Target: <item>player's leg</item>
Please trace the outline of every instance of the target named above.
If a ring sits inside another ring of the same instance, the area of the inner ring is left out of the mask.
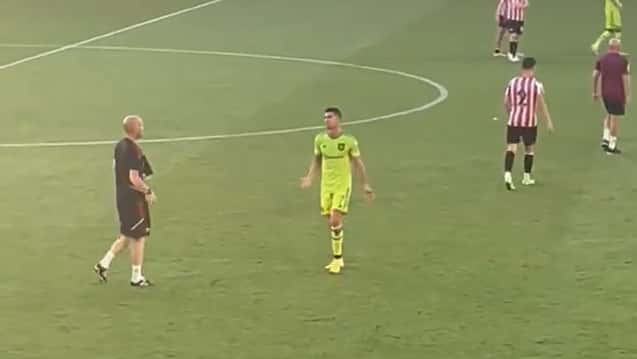
[[[605,15],[605,28],[601,35],[597,39],[591,46],[592,51],[596,55],[598,55],[601,44],[605,42],[610,38],[617,35],[621,36],[621,21],[620,16],[618,12],[613,10],[606,10]]]
[[[333,261],[331,269],[330,267],[330,272],[334,273],[338,273],[343,266],[344,268],[343,251],[343,241],[344,237],[343,220],[344,214],[337,210],[335,208],[329,218],[329,222],[331,242],[332,247]]]
[[[493,55],[496,56],[501,56],[502,54],[501,47],[502,49],[502,44],[504,37],[506,33],[506,29],[505,22],[502,16],[501,15],[496,31],[495,49]]]
[[[129,239],[129,244],[131,259],[131,286],[146,287],[151,285],[150,281],[144,277],[142,268],[144,260],[144,255],[146,238],[150,233],[150,215],[148,203],[145,201],[140,201],[136,203],[137,221],[132,225],[127,233],[125,233]]]
[[[531,175],[533,167],[535,154],[534,150],[537,139],[537,126],[532,128],[524,128],[523,140],[525,148],[524,167],[524,173],[523,177],[522,184],[527,186],[536,184],[534,180]]]
[[[349,187],[341,191],[337,191],[334,196],[328,223],[329,223],[332,247],[333,261],[330,263],[329,272],[335,274],[339,273],[344,266],[343,253],[343,245],[344,235],[343,220],[348,211],[348,207],[350,199],[351,191]]]
[[[125,236],[120,234],[112,244],[108,251],[104,255],[102,259],[94,266],[94,270],[99,277],[100,281],[105,282],[107,281],[107,272],[109,268],[112,261],[119,252],[126,246],[127,242]]]
[[[506,136],[507,140],[507,144],[505,153],[504,166],[504,179],[507,190],[515,190],[512,177],[512,169],[514,165],[515,155],[520,138],[519,132],[519,128],[515,127],[508,126]]]
[[[508,28],[510,34],[509,39],[509,52],[508,57],[510,61],[515,62],[519,62],[518,51],[519,41],[523,31],[523,26],[521,22],[517,21],[510,21]]]
[[[616,114],[610,114],[609,117],[609,124],[610,136],[607,153],[616,154],[622,153],[621,152],[618,147],[618,138],[619,122],[620,116]]]
[[[620,39],[622,35],[622,24],[621,13],[619,9],[615,9],[613,12],[612,21],[612,27],[614,34],[614,38]]]
[[[604,117],[603,122],[603,132],[602,141],[601,145],[603,150],[608,150],[611,135],[610,132],[610,119],[608,115]]]
[[[599,49],[602,43],[613,36],[613,32],[609,30],[605,29],[595,41],[591,46],[591,49],[594,54],[597,55],[599,54]]]
[[[145,279],[142,272],[142,267],[144,259],[145,242],[146,238],[144,237],[137,238],[129,238],[130,243],[129,246],[130,250],[131,266],[131,279],[130,283],[134,286],[145,287],[151,283]]]

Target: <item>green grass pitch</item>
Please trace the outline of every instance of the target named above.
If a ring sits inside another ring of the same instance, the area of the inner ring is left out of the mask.
[[[504,85],[518,68],[492,56],[494,0],[226,0],[221,3],[99,41],[90,45],[224,51],[323,59],[392,69],[430,78],[448,88],[449,98],[430,110],[346,129],[358,137],[378,199],[369,207],[357,191],[346,225],[345,253],[348,266],[341,276],[328,276],[322,268],[329,260],[330,244],[323,219],[318,216],[318,188],[303,193],[297,186],[310,158],[315,131],[207,141],[144,145],[157,173],[151,182],[159,197],[144,270],[158,286],[144,291],[128,287],[129,266],[126,254],[115,259],[109,285],[99,285],[90,269],[116,235],[112,182],[112,147],[0,148],[0,242],[0,359],[230,358],[234,359],[395,358],[477,359],[482,358],[636,358],[637,303],[635,222],[637,127],[630,115],[622,125],[620,144],[626,155],[608,158],[599,148],[601,108],[589,98],[593,59],[588,47],[604,25],[601,1],[532,1],[521,51],[538,58],[538,77],[544,82],[557,129],[553,136],[541,131],[536,165],[537,187],[507,194],[501,181],[504,129],[501,101]],[[307,63],[207,55],[74,49],[0,71],[0,143],[110,140],[119,137],[119,120],[129,112],[144,116],[148,138],[213,135],[321,125],[321,109],[327,105],[340,105],[350,121],[402,111],[436,100],[437,90],[414,80],[385,73]],[[62,1],[4,0],[0,4],[0,65],[50,49],[8,46],[18,44],[64,45],[195,5],[199,0],[66,0]],[[627,53],[637,49],[635,4],[626,1],[624,45]],[[521,158],[517,158],[516,175],[521,178]]]

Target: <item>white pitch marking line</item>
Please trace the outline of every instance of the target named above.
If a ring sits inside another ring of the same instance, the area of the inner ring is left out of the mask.
[[[444,86],[424,77],[401,71],[377,67],[327,60],[297,57],[218,51],[151,48],[115,46],[80,46],[79,49],[110,51],[130,51],[160,53],[222,56],[237,57],[317,64],[351,68],[388,74],[412,79],[432,86],[438,90],[439,96],[431,102],[410,109],[370,118],[346,122],[343,125],[358,125],[380,121],[408,115],[429,109],[445,101],[448,96],[448,91]],[[167,143],[200,141],[262,136],[287,134],[322,129],[322,125],[283,129],[245,132],[242,133],[164,138],[142,140],[141,143]],[[0,144],[0,148],[62,147],[81,146],[112,145],[117,141],[110,140],[100,140],[98,141],[47,142],[23,143],[10,143]],[[0,47],[16,48],[21,47],[55,47],[55,45],[4,44],[0,44]]]
[[[223,0],[214,0],[203,3],[167,14],[141,22],[116,30],[92,37],[88,39],[58,47],[54,49],[23,58],[0,66],[0,70],[4,70],[10,68],[42,58],[59,53],[104,39],[148,25],[191,12],[222,2]]]

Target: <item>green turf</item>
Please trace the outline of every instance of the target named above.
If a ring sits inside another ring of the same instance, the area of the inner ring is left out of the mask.
[[[319,58],[400,70],[431,78],[449,88],[449,100],[425,112],[349,129],[358,138],[379,199],[367,207],[357,192],[346,225],[346,270],[340,278],[324,274],[330,248],[324,222],[318,215],[317,188],[303,193],[297,186],[310,158],[314,132],[216,141],[145,145],[157,173],[152,182],[160,201],[154,209],[154,227],[144,272],[159,285],[147,291],[128,287],[129,268],[125,254],[115,260],[110,284],[98,285],[90,269],[114,238],[116,229],[112,189],[112,147],[0,149],[0,225],[3,247],[0,253],[0,357],[61,359],[198,358],[473,358],[636,358],[635,220],[636,127],[630,118],[622,126],[623,157],[609,158],[598,149],[601,109],[589,99],[592,62],[587,48],[602,26],[601,4],[576,0],[534,1],[530,10],[522,50],[537,57],[558,132],[551,136],[541,131],[535,188],[506,193],[501,182],[503,123],[500,103],[504,84],[518,69],[491,56],[494,0],[322,0],[227,0],[217,5],[107,39],[94,44],[227,51]],[[121,115],[137,112],[145,117],[148,138],[221,134],[319,125],[322,107],[340,104],[351,121],[408,109],[434,100],[438,92],[413,80],[380,73],[310,64],[215,56],[164,54],[76,49],[1,71],[0,143],[117,139]],[[64,0],[44,9],[42,0],[10,0],[0,3],[0,43],[63,44],[81,40],[198,3],[193,0]],[[0,48],[1,64],[47,50],[35,48]],[[626,52],[637,48],[631,29],[636,11],[629,2],[624,13]]]

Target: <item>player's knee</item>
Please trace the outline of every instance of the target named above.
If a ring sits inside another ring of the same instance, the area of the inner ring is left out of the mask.
[[[330,218],[329,223],[331,230],[338,229],[340,230],[342,227],[342,221],[340,217],[341,216],[332,215]]]

